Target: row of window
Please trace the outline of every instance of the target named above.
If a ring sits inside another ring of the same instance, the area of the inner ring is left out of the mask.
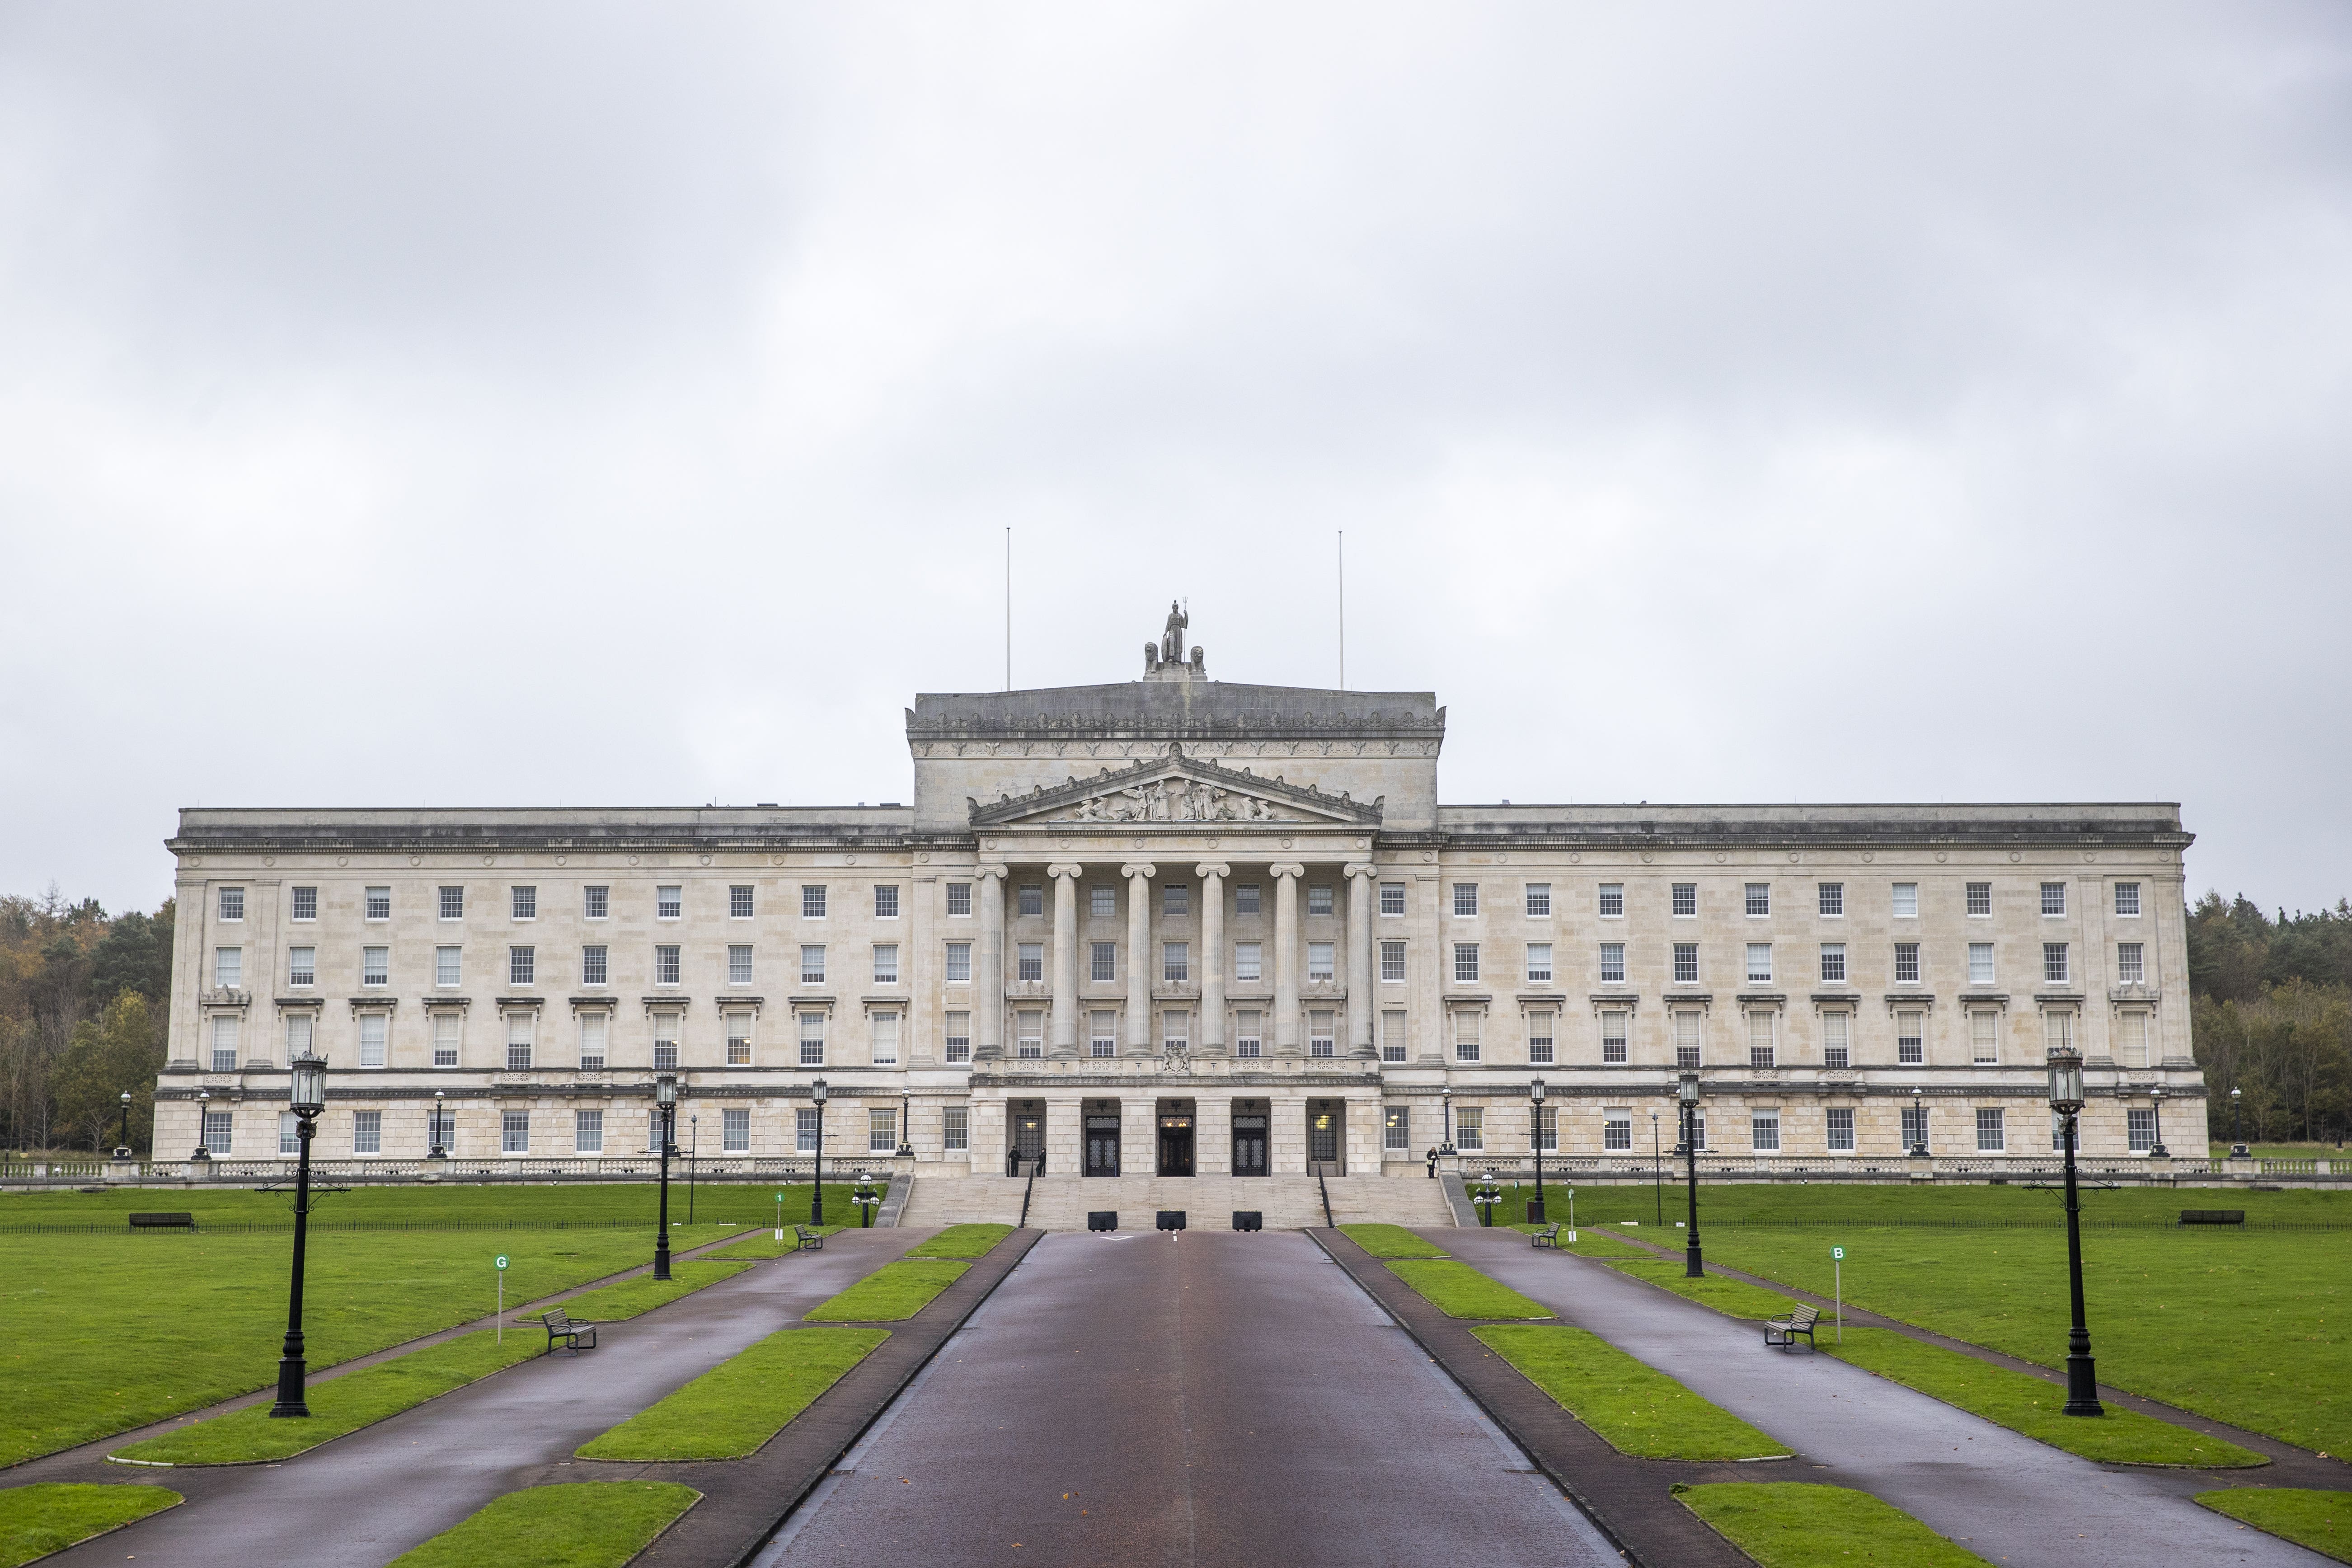
[[[1466,1106],[1451,1108],[1451,1142],[1463,1152],[1486,1152],[1490,1149],[1483,1107]],[[1975,1152],[1994,1154],[2009,1152],[2009,1130],[2005,1108],[1974,1107],[1972,1110]],[[1777,1108],[1755,1108],[1748,1112],[1748,1150],[1759,1153],[1778,1153],[1782,1148],[1781,1111]],[[1852,1152],[1857,1149],[1854,1110],[1833,1106],[1823,1110],[1824,1146],[1831,1152]],[[1629,1107],[1602,1109],[1602,1147],[1605,1152],[1633,1152],[1635,1113]],[[1391,1106],[1384,1111],[1383,1149],[1390,1152],[1410,1152],[1413,1146],[1412,1114],[1410,1107]],[[1928,1107],[1902,1107],[1903,1147],[1935,1149]],[[1547,1153],[1559,1150],[1558,1108],[1547,1105],[1529,1120],[1528,1141]],[[2147,1152],[2154,1145],[2155,1112],[2146,1109],[2126,1109],[2128,1146],[2135,1152]],[[1653,1112],[1654,1151],[1680,1150],[1681,1132],[1675,1115]],[[1693,1142],[1701,1152],[1711,1151],[1705,1114],[1694,1115]],[[2052,1148],[2062,1146],[2063,1128],[2054,1113],[2052,1117]],[[1433,1117],[1432,1137],[1445,1135],[1443,1122]],[[1498,1138],[1493,1148],[1503,1152],[1507,1146]]]
[[[582,918],[593,921],[608,920],[614,912],[611,884],[584,884],[580,887]],[[540,917],[539,886],[526,883],[509,886],[509,919],[532,921]],[[655,889],[654,918],[669,921],[684,918],[686,897],[683,884],[659,884]],[[436,888],[436,919],[450,922],[465,919],[467,889],[464,885],[444,885]],[[391,886],[368,886],[363,889],[362,910],[365,921],[381,921],[392,919],[393,891]],[[222,921],[241,921],[245,917],[247,889],[240,886],[223,886],[216,889],[216,913]],[[756,884],[734,884],[727,888],[728,917],[741,920],[756,918]],[[296,886],[289,889],[289,920],[310,922],[318,918],[318,889],[314,886]],[[871,885],[873,917],[896,920],[901,911],[899,884]],[[829,886],[813,883],[801,888],[801,916],[819,920],[827,916]],[[970,914],[970,883],[950,885],[950,914]]]
[[[830,1153],[840,1152],[845,1140],[856,1138],[855,1112],[846,1118],[836,1111],[827,1130],[814,1107],[795,1110],[794,1152],[817,1153],[822,1130],[832,1132]],[[604,1154],[607,1149],[607,1112],[602,1110],[571,1111],[571,1154]],[[865,1117],[865,1151],[873,1153],[893,1153],[901,1143],[898,1108],[867,1108]],[[357,1157],[382,1154],[384,1111],[364,1109],[349,1113],[350,1152]],[[719,1113],[719,1153],[751,1152],[751,1112],[748,1108],[722,1108]],[[510,1110],[500,1111],[501,1152],[509,1154],[530,1154],[534,1118],[530,1111]],[[225,1158],[232,1153],[232,1112],[205,1110],[202,1142],[209,1153]],[[943,1108],[942,1131],[945,1147],[950,1152],[963,1152],[968,1146],[968,1109],[961,1105]],[[298,1119],[290,1112],[280,1112],[278,1130],[278,1153],[289,1156],[299,1152]],[[658,1136],[657,1112],[645,1112],[642,1146],[627,1152],[652,1154]],[[690,1146],[690,1126],[673,1128],[680,1150]],[[537,1118],[542,1124],[562,1114],[541,1112]],[[429,1120],[421,1135],[429,1141],[436,1135]],[[614,1112],[613,1118],[637,1122],[634,1114]],[[628,1142],[638,1142],[633,1128]],[[449,1136],[446,1123],[440,1136]]]
[[[1741,974],[1746,984],[1772,984],[1777,982],[1773,942],[1746,942]],[[1904,942],[1892,944],[1891,973],[1894,984],[1923,984],[1922,942]],[[1599,943],[1595,973],[1599,984],[1627,984],[1626,942]],[[2072,984],[2071,943],[2042,942],[2042,982],[2060,985]],[[1996,943],[1987,942],[1968,943],[1968,984],[1988,986],[1996,984]],[[2129,942],[2116,944],[2116,982],[2121,984],[2146,984],[2145,943]],[[1678,985],[1702,983],[1699,942],[1672,943],[1672,979]],[[1843,984],[1849,982],[1848,948],[1844,942],[1819,943],[1819,981]],[[1552,943],[1527,943],[1523,973],[1527,984],[1549,984],[1555,981]],[[1481,943],[1454,942],[1451,973],[1455,983],[1475,983],[1481,980]],[[1381,978],[1387,983],[1405,980],[1405,942],[1385,940],[1381,944]]]

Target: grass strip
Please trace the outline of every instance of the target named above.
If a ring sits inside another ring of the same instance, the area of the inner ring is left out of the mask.
[[[2062,1414],[2065,1394],[2063,1386],[1885,1330],[1848,1326],[1842,1345],[1824,1335],[1820,1349],[1865,1369],[2050,1446],[2095,1461],[2207,1468],[2252,1467],[2267,1463],[2263,1455],[2137,1412],[2111,1407],[2101,1418],[2070,1417]]]
[[[1951,1542],[1906,1513],[1864,1492],[1839,1487],[1797,1482],[1676,1484],[1670,1489],[1693,1511],[1763,1568],[1850,1568],[1858,1563],[1900,1563],[1906,1568],[1992,1568],[1985,1560]]]
[[[694,1489],[674,1483],[627,1481],[554,1484],[526,1489],[499,1497],[457,1525],[395,1559],[389,1568],[475,1568],[492,1562],[503,1568],[623,1568],[701,1497]]]
[[[1655,1256],[1603,1231],[1588,1227],[1576,1231],[1573,1243],[1570,1239],[1570,1233],[1564,1225],[1554,1242],[1554,1247],[1559,1251],[1602,1259],[1629,1258],[1652,1259]],[[1520,1222],[1508,1227],[1529,1236],[1545,1227]]]
[[[2196,1493],[2195,1500],[2203,1506],[2340,1562],[2352,1563],[2352,1491],[2245,1488]]]
[[[912,1259],[888,1263],[805,1314],[806,1321],[877,1321],[904,1320],[920,1310],[971,1266],[967,1263],[947,1259]]]
[[[1549,1319],[1553,1315],[1538,1303],[1463,1263],[1450,1259],[1402,1259],[1389,1262],[1386,1266],[1451,1318],[1499,1320]]]
[[[741,1458],[755,1453],[853,1366],[889,1337],[886,1329],[788,1329],[771,1335],[576,1450],[581,1458],[628,1461],[668,1461]]]
[[[1402,1226],[1383,1223],[1350,1223],[1337,1227],[1369,1254],[1377,1258],[1440,1258],[1450,1256],[1442,1249]]]
[[[1683,1261],[1658,1258],[1647,1254],[1634,1254],[1629,1247],[1627,1256],[1605,1256],[1601,1259],[1610,1267],[1733,1318],[1755,1321],[1785,1316],[1798,1305],[1794,1300],[1761,1287],[1710,1274],[1696,1280],[1687,1278]]]
[[[751,1260],[698,1258],[674,1263],[671,1280],[658,1281],[648,1273],[588,1292],[562,1303],[563,1310],[575,1321],[588,1322],[611,1322],[629,1320],[682,1297],[730,1278],[751,1266]],[[526,1327],[538,1328],[540,1321],[537,1312],[512,1320]]]
[[[1013,1230],[1012,1226],[991,1223],[969,1223],[952,1226],[912,1249],[908,1256],[914,1258],[976,1258],[987,1253]]]
[[[0,1489],[0,1568],[16,1568],[183,1501],[182,1495],[160,1487],[132,1484],[41,1483]]]
[[[755,1232],[738,1240],[712,1249],[700,1255],[700,1258],[725,1258],[764,1259],[791,1255],[802,1249],[792,1226],[788,1225],[782,1238],[779,1241],[771,1229]],[[828,1226],[814,1228],[822,1236],[830,1236],[848,1227]]]
[[[179,1466],[237,1464],[280,1460],[384,1419],[537,1355],[544,1350],[544,1336],[535,1322],[509,1331],[502,1344],[493,1331],[482,1331],[425,1348],[372,1367],[310,1385],[305,1397],[312,1415],[308,1419],[270,1419],[268,1403],[262,1403],[173,1430],[115,1451],[114,1458]]]
[[[1634,1458],[1705,1461],[1789,1457],[1787,1446],[1690,1391],[1677,1380],[1645,1364],[1587,1331],[1563,1325],[1496,1325],[1471,1331],[1477,1338],[1620,1452]]]

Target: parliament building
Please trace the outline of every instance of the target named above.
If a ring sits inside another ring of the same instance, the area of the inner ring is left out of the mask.
[[[1438,784],[1446,714],[1433,694],[1261,686],[1213,681],[1175,614],[1134,680],[1074,688],[919,696],[906,717],[910,799],[847,808],[185,809],[173,839],[179,905],[168,1066],[158,1082],[156,1154],[272,1162],[295,1152],[285,1063],[308,1047],[331,1064],[315,1157],[361,1161],[644,1161],[657,1073],[678,1074],[677,1137],[710,1173],[825,1153],[940,1177],[1426,1175],[1433,1150],[1515,1167],[1539,1144],[1569,1167],[1642,1161],[1675,1143],[1677,1075],[1700,1075],[1702,1150],[1761,1169],[1900,1168],[1918,1144],[1938,1163],[2050,1156],[2044,1047],[2071,1042],[2088,1058],[2087,1154],[2138,1156],[2158,1144],[2159,1099],[2179,1100],[2173,1138],[2202,1153],[2204,1087],[2190,1055],[2180,815],[2172,804],[1614,805],[1444,804]]]

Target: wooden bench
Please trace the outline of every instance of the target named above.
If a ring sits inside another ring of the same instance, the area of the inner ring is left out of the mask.
[[[802,1225],[794,1225],[796,1241],[795,1250],[823,1250],[824,1238],[822,1234]]]
[[[559,1308],[541,1314],[549,1336],[548,1352],[551,1352],[562,1342],[562,1347],[574,1352],[596,1347],[596,1325],[572,1321],[563,1309]]]
[[[1557,1223],[1552,1223],[1529,1234],[1532,1247],[1551,1247],[1557,1250],[1561,1226]]]
[[[128,1215],[129,1226],[133,1229],[151,1228],[173,1228],[194,1230],[196,1226],[193,1213],[132,1213]]]
[[[2222,1225],[2243,1226],[2245,1222],[2245,1210],[2182,1210],[2179,1214],[2179,1222],[2182,1226],[2201,1225]]]
[[[1785,1318],[1768,1320],[1764,1325],[1765,1342],[1766,1346],[1793,1347],[1797,1335],[1804,1336],[1810,1346],[1813,1346],[1815,1328],[1820,1315],[1818,1309],[1809,1304],[1797,1308]]]

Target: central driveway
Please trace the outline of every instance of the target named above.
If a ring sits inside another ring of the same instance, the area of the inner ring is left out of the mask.
[[[1405,1334],[1303,1235],[1274,1232],[1055,1234],[1044,1237],[923,1374],[755,1562],[835,1568],[993,1564],[1318,1565],[1338,1568],[1613,1564],[1622,1560]]]

